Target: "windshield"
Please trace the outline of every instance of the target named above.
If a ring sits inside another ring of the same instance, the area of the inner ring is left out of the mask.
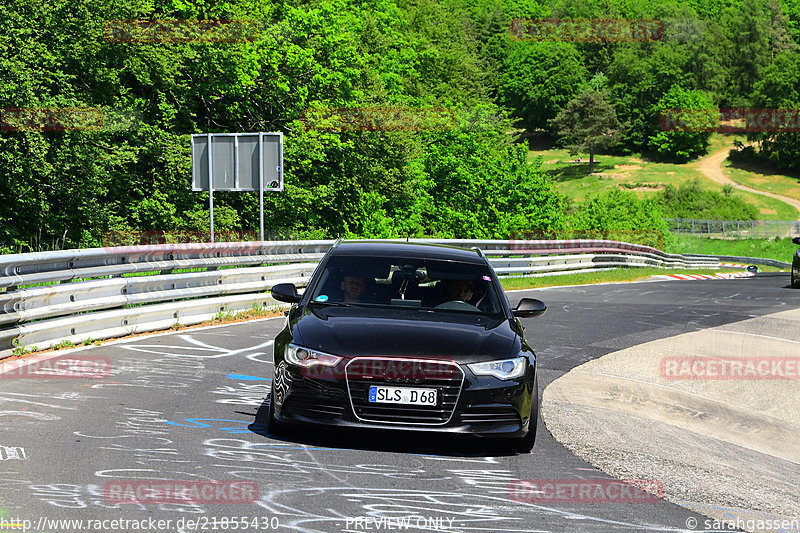
[[[501,313],[502,309],[497,291],[492,281],[491,272],[487,266],[467,263],[413,258],[380,258],[357,256],[334,256],[329,259],[309,301],[321,304],[344,304],[389,307],[417,308],[429,310],[489,314]]]

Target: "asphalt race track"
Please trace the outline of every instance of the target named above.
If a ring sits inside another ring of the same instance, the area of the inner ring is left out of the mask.
[[[272,365],[272,340],[284,323],[281,318],[141,337],[70,354],[111,360],[111,374],[103,379],[0,376],[0,513],[0,520],[27,520],[28,531],[121,531],[271,531],[338,532],[390,530],[471,532],[566,531],[687,531],[692,518],[702,526],[705,518],[665,501],[624,503],[515,501],[508,490],[515,480],[610,479],[557,444],[541,422],[532,455],[513,455],[485,440],[416,433],[310,430],[295,431],[278,440],[267,435],[260,425],[266,413]],[[545,300],[550,310],[543,318],[525,320],[529,340],[537,352],[541,391],[554,379],[587,360],[648,341],[800,307],[800,291],[789,289],[789,274],[760,274],[753,278],[705,281],[671,281],[548,289],[508,294],[512,304],[525,294]],[[248,481],[257,483],[257,499],[251,503],[117,503],[109,487],[150,480],[211,481]],[[67,519],[82,519],[84,523],[57,523]]]

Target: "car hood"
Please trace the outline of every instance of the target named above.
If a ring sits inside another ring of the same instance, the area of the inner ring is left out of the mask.
[[[417,310],[392,310],[330,307],[326,308],[305,309],[292,328],[294,341],[310,348],[346,357],[363,356],[406,356],[444,358],[452,358],[462,362],[474,362],[509,356],[515,347],[519,349],[520,342],[508,319],[456,313],[428,312]]]

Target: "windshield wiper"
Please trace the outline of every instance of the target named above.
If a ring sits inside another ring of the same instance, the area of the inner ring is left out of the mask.
[[[352,307],[352,304],[343,302],[319,301],[312,300],[308,303],[310,304],[314,304],[324,306],[347,307]]]

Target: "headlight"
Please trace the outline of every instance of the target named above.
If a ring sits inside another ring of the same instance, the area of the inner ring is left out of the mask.
[[[502,380],[507,380],[520,377],[525,374],[526,367],[525,365],[526,357],[517,357],[515,358],[471,364],[467,365],[474,374],[479,375],[490,375]]]
[[[289,363],[303,367],[320,366],[327,366],[331,367],[336,365],[342,358],[340,357],[313,350],[292,344],[288,344],[285,350],[285,358]]]

